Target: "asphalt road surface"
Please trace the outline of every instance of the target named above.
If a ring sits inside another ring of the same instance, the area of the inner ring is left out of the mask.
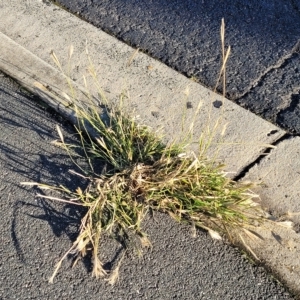
[[[230,45],[232,50],[227,69],[227,94],[228,98],[286,130],[293,134],[300,134],[300,0],[255,0],[251,1],[241,0],[226,1],[216,0],[117,0],[59,0],[53,1],[105,31],[132,46],[137,47],[187,76],[196,78],[203,85],[213,88],[220,68],[221,60],[220,29],[221,19],[225,17],[226,27],[226,45]]]
[[[21,88],[9,78],[0,73],[0,224],[0,300],[21,299],[114,299],[205,299],[209,300],[218,299],[293,299],[280,284],[261,267],[254,266],[236,249],[221,242],[214,241],[203,232],[197,232],[197,237],[193,238],[189,227],[177,224],[166,215],[156,214],[145,221],[144,228],[149,235],[153,245],[152,251],[145,252],[142,260],[131,254],[126,257],[120,271],[120,280],[113,289],[106,281],[91,278],[91,265],[88,258],[79,262],[75,268],[71,270],[70,261],[64,263],[61,270],[52,285],[47,282],[52,273],[55,264],[69,247],[76,237],[80,223],[80,217],[83,212],[75,207],[47,201],[35,197],[38,189],[20,185],[20,182],[36,181],[55,185],[62,184],[73,190],[78,186],[84,187],[84,182],[67,171],[75,167],[66,153],[50,142],[58,138],[55,128],[57,124],[61,126],[66,140],[72,142],[76,141],[73,129],[71,125]],[[115,242],[105,239],[101,248],[102,252],[101,258],[108,270],[113,266],[118,255],[119,247]],[[78,163],[84,166],[83,159],[77,159]]]

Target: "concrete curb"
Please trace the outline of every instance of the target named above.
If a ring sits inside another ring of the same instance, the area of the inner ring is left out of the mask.
[[[32,92],[36,94],[56,110],[73,122],[76,120],[73,112],[68,106],[64,93],[68,93],[69,87],[66,81],[66,76],[54,67],[49,55],[50,50],[55,50],[57,56],[62,58],[63,69],[67,69],[65,65],[69,45],[73,43],[75,51],[70,67],[75,93],[79,102],[86,98],[86,90],[78,83],[82,74],[86,75],[91,95],[97,95],[97,88],[86,70],[88,62],[85,52],[87,44],[90,57],[99,75],[98,80],[109,99],[116,100],[120,94],[125,92],[128,98],[128,104],[144,123],[154,128],[164,127],[167,140],[175,139],[181,131],[182,114],[185,110],[186,120],[192,119],[199,100],[202,106],[196,121],[194,132],[200,133],[207,128],[208,119],[212,128],[219,121],[220,134],[226,125],[225,135],[217,134],[216,142],[225,140],[221,148],[217,150],[220,158],[228,167],[233,176],[237,175],[252,163],[268,148],[268,144],[274,143],[284,135],[284,131],[252,114],[220,96],[181,75],[155,60],[118,41],[112,37],[51,4],[47,5],[36,0],[26,3],[11,2],[0,10],[0,46],[0,70],[14,78]],[[262,262],[294,291],[300,293],[300,260],[297,254],[300,249],[300,237],[294,231],[274,223],[270,231],[262,229],[261,234],[265,240],[260,242],[247,241]],[[300,141],[296,138],[285,141],[286,146],[275,149],[254,168],[250,170],[248,176],[252,179],[267,178],[264,162],[271,157],[276,157],[275,161],[270,160],[267,171],[276,177],[268,183],[273,187],[262,191],[262,203],[275,212],[282,196],[274,182],[288,179],[294,189],[289,190],[290,204],[285,205],[284,210],[298,209],[299,187],[299,165],[289,168],[281,168],[279,172],[274,174],[279,165],[284,165],[287,160],[300,161],[300,152],[296,149],[290,148],[289,144],[298,145]],[[214,103],[222,104],[222,115],[220,119],[220,110]],[[273,235],[284,236],[281,240],[275,239]],[[187,109],[187,103],[195,109]],[[291,155],[285,150],[289,148]],[[209,154],[214,155],[215,149]],[[283,191],[287,188],[283,186]]]

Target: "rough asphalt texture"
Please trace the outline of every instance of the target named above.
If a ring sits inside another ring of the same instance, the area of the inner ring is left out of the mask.
[[[209,1],[181,0],[104,0],[100,1],[84,0],[59,0],[55,2],[121,40],[146,52],[184,74],[195,77],[201,83],[213,89],[219,71],[221,58],[220,49],[220,27],[221,19],[225,17],[226,27],[226,45],[231,45],[232,51],[227,68],[227,94],[228,98],[288,131],[294,134],[300,134],[300,0],[277,1],[273,0],[261,0],[249,1],[241,0],[227,1],[213,0]]]
[[[74,168],[69,158],[63,150],[50,143],[57,138],[56,125],[60,125],[67,140],[75,142],[74,133],[70,125],[30,96],[10,79],[0,74],[0,206],[1,230],[0,254],[0,299],[122,299],[275,299],[293,299],[279,283],[266,274],[263,268],[251,265],[237,250],[225,244],[214,241],[203,232],[198,232],[196,238],[192,237],[190,228],[176,223],[165,215],[157,214],[152,218],[145,221],[145,229],[151,239],[153,246],[152,251],[145,252],[143,259],[138,260],[133,254],[126,258],[121,268],[121,277],[119,283],[113,288],[103,281],[91,278],[91,266],[88,259],[79,263],[74,269],[70,269],[70,261],[64,263],[52,286],[46,281],[52,273],[54,265],[68,248],[76,237],[82,212],[74,207],[61,205],[55,202],[43,201],[35,197],[38,189],[21,186],[19,182],[30,181],[44,182],[51,184],[63,184],[72,189],[85,184],[67,171]],[[117,261],[119,246],[107,239],[102,248],[102,260],[108,270]],[[78,160],[78,164],[83,164],[83,160]]]

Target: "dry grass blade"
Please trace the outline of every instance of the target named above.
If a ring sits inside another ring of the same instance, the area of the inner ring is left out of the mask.
[[[136,56],[140,49],[138,48],[137,48],[132,55],[128,61],[126,65],[128,66],[126,67],[129,67],[134,59],[135,55]]]
[[[115,285],[119,278],[119,272],[121,265],[122,262],[125,256],[126,252],[124,250],[124,252],[116,267],[111,273],[108,279],[107,280],[110,285]]]
[[[64,138],[60,128],[57,124],[56,127],[56,128],[60,138],[61,142],[64,143]]]
[[[74,49],[73,45],[70,45],[68,55],[68,59],[70,60],[73,54],[74,50]]]
[[[70,254],[74,247],[74,244],[64,255],[59,261],[56,265],[55,268],[55,269],[52,275],[49,279],[49,283],[53,283],[55,277],[58,271],[59,270],[64,259]]]
[[[239,235],[240,239],[242,242],[244,246],[249,253],[251,253],[252,256],[258,261],[260,261],[256,254],[254,252],[249,245],[248,246],[240,233]]]
[[[50,54],[52,58],[61,71],[63,71],[62,67],[59,60],[56,55],[54,51],[52,49],[50,53]]]

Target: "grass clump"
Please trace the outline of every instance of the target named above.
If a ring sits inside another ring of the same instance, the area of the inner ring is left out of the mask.
[[[70,254],[75,255],[76,261],[91,251],[93,263],[93,276],[100,277],[108,275],[99,258],[99,246],[103,234],[107,234],[121,242],[124,247],[125,251],[136,241],[135,237],[139,238],[141,246],[151,246],[150,242],[141,225],[144,216],[150,211],[159,211],[167,213],[179,222],[185,222],[208,231],[212,237],[219,239],[225,235],[230,238],[233,231],[242,227],[246,227],[254,221],[260,220],[261,215],[255,213],[253,199],[256,195],[249,190],[249,185],[237,183],[228,178],[219,165],[205,157],[202,150],[208,146],[199,141],[199,156],[188,150],[188,143],[177,144],[173,143],[166,144],[162,142],[162,136],[143,125],[139,125],[137,121],[129,115],[123,107],[121,98],[118,106],[110,104],[99,91],[101,103],[92,103],[88,106],[73,104],[73,108],[78,121],[76,128],[82,144],[76,146],[83,149],[92,171],[87,188],[83,190],[79,187],[73,192],[64,187],[53,188],[67,194],[67,199],[55,199],[61,201],[83,206],[87,209],[81,221],[80,231],[76,240],[57,265],[54,273],[50,280],[52,282],[63,260]],[[73,146],[65,143],[59,127],[60,144],[71,154]],[[96,174],[95,167],[99,162],[105,162],[108,167],[100,174]],[[110,275],[109,282],[114,283],[118,276],[119,264]],[[225,79],[225,65],[228,55],[223,47],[223,64],[222,71]],[[91,67],[91,76],[96,77],[95,73]],[[48,186],[36,183],[42,188]],[[51,197],[43,196],[41,197],[52,199]]]
[[[105,173],[98,175],[94,173],[89,179],[89,184],[85,190],[79,188],[73,193],[62,186],[61,191],[68,194],[68,199],[63,201],[84,206],[87,211],[81,222],[80,232],[77,239],[58,265],[50,281],[52,281],[63,259],[71,253],[78,258],[85,256],[88,251],[92,251],[93,263],[93,276],[98,277],[107,275],[98,257],[99,247],[102,234],[106,233],[110,236],[114,237],[127,249],[131,244],[131,238],[133,233],[139,238],[142,246],[149,246],[150,242],[140,226],[146,213],[153,210],[167,213],[177,221],[189,223],[193,226],[202,228],[208,231],[212,237],[219,239],[225,234],[230,237],[230,233],[233,229],[246,226],[254,219],[253,210],[254,203],[252,199],[255,195],[249,191],[249,186],[236,183],[230,179],[221,171],[220,167],[201,157],[197,156],[192,152],[182,152],[185,146],[169,145],[164,145],[159,137],[150,131],[147,127],[136,124],[134,120],[124,116],[120,111],[110,110],[109,120],[106,124],[95,110],[89,112],[76,108],[77,116],[81,116],[77,129],[91,166],[98,163],[100,159],[108,164],[108,169]],[[88,126],[94,128],[101,137],[94,139],[88,135],[84,135],[81,130]],[[63,147],[69,147],[64,141],[60,129],[58,129]]]
[[[79,127],[79,133],[88,131],[87,128],[93,131],[94,139],[89,137],[85,140],[82,134],[81,136],[84,146],[93,157],[102,159],[115,169],[113,171],[121,171],[134,165],[139,163],[150,164],[156,161],[163,156],[172,156],[178,154],[181,150],[180,146],[166,147],[163,143],[161,137],[152,133],[149,127],[137,124],[135,120],[122,111],[121,107],[117,108],[106,106],[103,108],[104,112],[100,115],[98,110],[94,108],[81,109],[77,107],[75,109],[81,120]]]

